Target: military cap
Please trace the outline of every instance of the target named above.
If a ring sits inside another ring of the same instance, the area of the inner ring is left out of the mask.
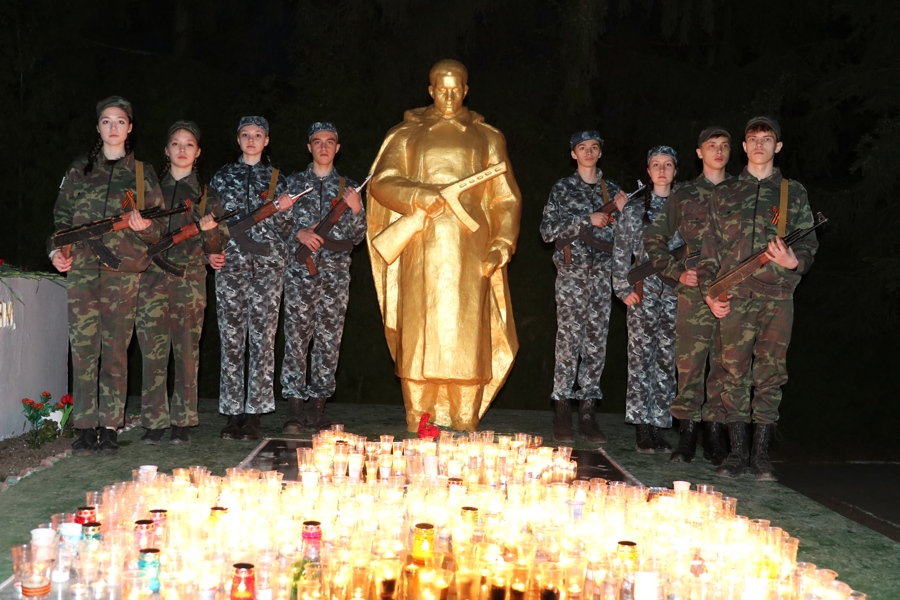
[[[677,167],[677,152],[670,146],[664,145],[660,145],[652,148],[648,151],[647,156],[647,162],[649,167],[651,157],[658,155],[665,155],[670,156],[673,160]]]
[[[131,103],[126,99],[118,95],[114,95],[106,98],[98,102],[96,106],[96,112],[98,119],[105,108],[113,107],[117,107],[123,110],[131,121],[133,118],[133,111]]]
[[[316,122],[309,126],[308,133],[308,137],[309,141],[316,133],[323,131],[328,131],[334,133],[335,137],[339,138],[338,132],[336,128],[332,123],[328,122]]]
[[[182,129],[190,132],[199,143],[201,135],[199,127],[195,122],[188,120],[179,120],[169,127],[167,137],[171,138],[176,131]]]
[[[258,116],[246,116],[241,118],[237,127],[238,133],[244,127],[250,125],[256,126],[263,130],[268,137],[269,131],[269,123],[264,117]]]
[[[766,116],[758,116],[750,119],[747,123],[744,130],[745,135],[750,130],[759,126],[761,126],[765,129],[771,129],[774,133],[777,141],[781,139],[781,129],[779,123],[773,118]]]
[[[573,134],[570,139],[570,149],[573,150],[580,143],[591,140],[597,140],[602,146],[603,140],[600,136],[599,132],[595,130],[583,130],[585,131],[580,131]]]
[[[697,145],[699,148],[706,141],[714,137],[726,137],[731,143],[731,137],[729,132],[724,128],[719,126],[713,125],[702,130],[699,135]]]

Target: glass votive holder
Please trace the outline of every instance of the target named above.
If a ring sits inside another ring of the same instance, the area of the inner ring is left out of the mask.
[[[378,599],[383,600],[393,600],[397,591],[397,585],[401,573],[402,563],[400,559],[382,559],[378,563],[374,570],[375,590]]]
[[[120,579],[121,591],[121,600],[142,600],[150,596],[151,592],[147,573],[140,569],[127,569],[121,573]]]
[[[564,572],[562,567],[559,563],[553,562],[544,562],[537,565],[536,581],[540,596],[540,600],[560,600],[562,590],[564,586]]]

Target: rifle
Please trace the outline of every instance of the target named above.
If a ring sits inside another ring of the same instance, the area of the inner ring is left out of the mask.
[[[579,239],[592,248],[596,250],[610,254],[613,253],[614,243],[598,239],[588,230],[576,236],[556,240],[555,244],[555,248],[563,252],[565,264],[571,264],[571,252],[570,245],[575,241]],[[618,209],[614,201],[610,201],[600,207],[598,211],[604,214],[611,215]],[[627,195],[629,201],[644,190],[646,187],[641,180],[637,180],[638,188]]]
[[[635,285],[651,275],[657,272],[649,260],[631,269],[626,278],[629,284]],[[683,261],[685,267],[689,269],[696,265],[696,261],[700,255],[700,249],[687,254],[687,244],[682,244],[669,251],[678,262]],[[674,288],[678,282],[674,280],[659,274],[660,278],[667,284]]]
[[[714,280],[710,286],[708,296],[712,298],[717,298],[721,301],[728,301],[728,291],[754,274],[771,260],[764,249],[746,259],[737,266]],[[791,246],[828,221],[820,211],[816,216],[814,223],[811,227],[804,229],[796,229],[784,237],[784,241],[787,246]]]
[[[71,244],[81,241],[85,241],[99,259],[102,264],[110,269],[117,270],[121,264],[122,260],[116,256],[105,246],[100,238],[106,234],[127,229],[129,226],[128,222],[129,212],[62,230],[53,235],[52,246],[61,250],[66,258],[71,255]],[[191,201],[186,201],[182,206],[166,210],[160,207],[154,207],[139,211],[142,218],[147,219],[157,219],[190,211]]]
[[[228,225],[231,238],[240,246],[247,251],[260,256],[270,256],[270,250],[267,244],[254,240],[247,235],[247,231],[256,224],[274,215],[278,210],[274,202],[266,202],[261,206],[233,223]],[[291,197],[295,200],[300,197],[312,191],[314,187],[310,186],[298,194]]]
[[[176,245],[199,234],[201,230],[198,222],[192,222],[177,230],[169,233],[158,242],[148,248],[147,254],[152,258]],[[239,214],[240,210],[236,209],[219,217],[215,218],[215,223],[220,223]]]
[[[411,239],[425,228],[427,218],[437,216],[444,210],[442,205],[436,213],[430,214],[423,209],[417,207],[412,213],[401,216],[391,223],[372,239],[371,244],[388,264],[392,264],[400,255]],[[465,226],[469,231],[474,232],[479,228],[479,224],[466,212],[458,199],[461,193],[501,175],[507,171],[506,162],[500,162],[470,176],[448,185],[440,190],[440,195],[454,214]]]
[[[343,198],[335,198],[332,202],[332,207],[326,215],[315,228],[313,232],[325,240],[327,235],[349,207]],[[315,276],[318,272],[312,257],[312,250],[307,246],[299,242],[295,254],[296,262],[300,264],[306,263],[310,275]],[[341,251],[348,251],[352,249],[352,243],[348,249],[344,243],[328,240],[334,245],[339,246]],[[354,189],[358,193],[364,188],[373,175],[369,174],[364,182]]]

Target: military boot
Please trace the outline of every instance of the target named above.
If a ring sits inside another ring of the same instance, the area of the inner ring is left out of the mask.
[[[190,445],[190,426],[177,426],[173,425],[171,428],[170,442],[174,445]]]
[[[775,470],[768,456],[768,448],[774,429],[774,424],[762,424],[758,423],[754,425],[753,443],[750,458],[750,470],[758,481],[777,481]]]
[[[311,419],[314,424],[315,430],[318,431],[331,428],[332,423],[330,419],[325,412],[325,406],[328,400],[327,398],[309,398],[310,407],[314,412]]]
[[[241,429],[243,425],[245,414],[241,414],[237,415],[227,415],[227,423],[220,433],[222,439],[236,440],[241,438]]]
[[[554,402],[553,435],[554,440],[558,442],[574,442],[574,435],[572,427],[572,418],[569,400],[558,400]]]
[[[240,439],[245,440],[255,440],[259,438],[261,423],[261,414],[246,414],[245,417],[244,422],[240,429]]]
[[[144,434],[140,439],[141,442],[148,445],[158,445],[162,439],[165,433],[165,429],[155,429],[147,428]]]
[[[649,424],[649,432],[650,438],[653,444],[654,451],[657,453],[665,453],[671,451],[672,449],[671,445],[666,441],[661,432],[661,428]]]
[[[284,424],[282,431],[283,434],[294,435],[300,435],[303,431],[303,400],[299,398],[288,398],[290,412],[288,418]]]
[[[683,462],[687,463],[691,462],[695,455],[699,431],[699,423],[689,420],[681,420],[679,427],[679,441],[678,445],[670,457],[670,461],[675,462]]]
[[[595,403],[595,399],[580,400],[578,414],[578,427],[580,432],[589,442],[601,444],[607,442],[607,437],[600,429],[595,419],[594,411]]]
[[[98,442],[97,449],[99,453],[109,455],[117,453],[120,447],[117,440],[117,429],[102,427],[99,430]]]
[[[80,429],[79,437],[70,444],[74,455],[85,455],[92,454],[97,450],[98,444],[98,430],[95,428],[89,428],[85,429]]]
[[[746,472],[748,466],[747,461],[747,436],[746,425],[741,422],[733,422],[727,424],[730,443],[730,452],[721,464],[716,471],[716,475],[730,478],[737,477]]]
[[[650,426],[646,424],[636,424],[636,448],[637,452],[642,453],[652,454],[656,452],[653,442],[650,436]]]
[[[728,448],[725,442],[724,438],[727,434],[726,427],[721,423],[706,421],[704,424],[704,451],[703,455],[705,459],[711,461],[715,466],[719,466],[728,454]]]

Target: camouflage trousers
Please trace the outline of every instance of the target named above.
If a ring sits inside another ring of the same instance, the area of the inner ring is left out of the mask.
[[[283,283],[283,270],[263,270],[258,268],[252,273],[234,273],[216,272],[216,289],[217,315],[221,341],[221,357],[219,410],[223,414],[228,415],[269,413],[275,411],[274,394],[274,346],[279,317],[279,308]],[[245,389],[245,367],[247,372]],[[245,354],[249,356],[249,360],[245,360]]]
[[[735,422],[773,424],[778,420],[778,409],[782,396],[781,387],[787,382],[786,353],[790,342],[793,318],[793,299],[749,298],[735,298],[730,301],[730,313],[718,321],[721,346],[720,375],[722,379],[721,400],[726,413],[725,422]]]
[[[677,309],[677,298],[669,286],[661,285],[659,294],[649,292],[638,305],[628,307],[626,320],[628,337],[627,355],[628,363],[628,372],[626,398],[626,423],[645,424],[663,428],[670,427],[672,417],[670,409],[677,387],[675,359],[675,321]]]
[[[610,263],[606,262],[590,267],[587,278],[579,278],[560,272],[556,277],[555,291],[557,310],[557,329],[555,351],[554,384],[551,398],[555,400],[576,399],[602,399],[600,380],[605,366],[608,328],[611,306],[611,286]],[[576,382],[580,389],[574,390]]]
[[[67,299],[69,336],[72,352],[73,376],[73,402],[72,423],[76,429],[85,429],[101,426],[118,428],[124,425],[124,411],[127,393],[127,350],[133,333],[140,274],[87,270],[72,270],[67,275]]]
[[[292,267],[286,271],[284,283],[284,318],[285,352],[281,372],[282,394],[285,398],[329,398],[334,394],[336,383],[335,378],[345,317],[349,296],[350,274],[347,270],[320,270],[316,276],[310,276],[305,267],[300,268]],[[309,360],[309,380],[307,383],[307,353]]]
[[[188,267],[184,278],[173,277],[152,263],[141,279],[139,303],[136,320],[136,331],[143,358],[142,405],[141,414],[143,426],[150,429],[165,429],[173,425],[185,428],[199,424],[197,404],[197,381],[200,337],[202,329],[206,304],[206,270],[204,266]],[[167,402],[167,384],[170,347],[173,355],[174,367],[174,384],[171,402]]]
[[[679,287],[676,323],[676,340],[675,344],[678,390],[671,407],[671,415],[679,420],[724,422],[724,410],[721,403],[721,379],[719,370],[715,368],[718,362],[718,321],[707,306],[698,288]],[[708,363],[711,368],[707,379],[707,367]]]

